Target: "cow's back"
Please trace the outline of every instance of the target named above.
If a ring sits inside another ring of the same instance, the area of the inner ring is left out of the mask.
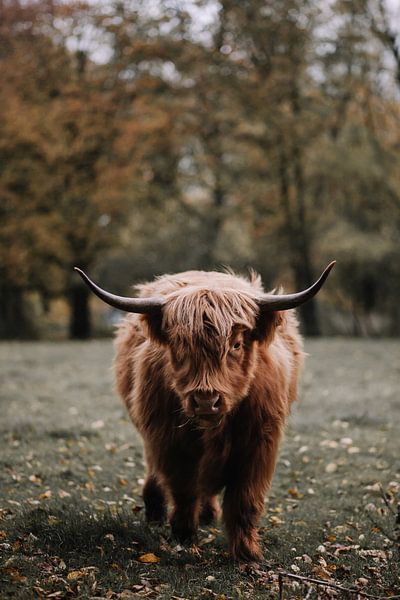
[[[249,279],[243,276],[237,275],[231,272],[201,271],[193,270],[175,274],[169,274],[157,277],[154,281],[138,285],[136,289],[138,290],[141,297],[163,296],[167,297],[178,292],[184,288],[221,289],[237,290],[250,295],[256,295],[263,293],[263,289],[260,278],[255,272],[251,272]]]

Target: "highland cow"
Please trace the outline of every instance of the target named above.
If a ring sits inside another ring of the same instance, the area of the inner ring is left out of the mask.
[[[166,518],[168,502],[172,504],[170,519],[173,536],[181,542],[194,541],[199,523],[209,524],[219,515],[218,494],[224,490],[222,508],[232,558],[241,563],[257,562],[262,556],[256,528],[264,505],[264,497],[271,483],[286,418],[296,397],[298,373],[303,359],[302,341],[293,309],[312,298],[320,290],[334,263],[330,263],[316,283],[304,291],[292,294],[265,293],[256,274],[249,279],[229,273],[190,271],[174,275],[166,275],[139,287],[139,297],[129,298],[114,295],[101,289],[81,271],[77,269],[94,293],[110,305],[133,314],[122,320],[116,339],[115,369],[117,388],[125,403],[133,422],[143,438],[147,472],[143,493],[147,521],[163,522]]]

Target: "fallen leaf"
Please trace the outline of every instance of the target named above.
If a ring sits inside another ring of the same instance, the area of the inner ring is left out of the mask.
[[[61,489],[58,491],[58,495],[61,499],[62,498],[70,497],[71,495],[71,494]]]
[[[144,563],[157,563],[161,560],[157,556],[152,553],[147,553],[142,555],[137,559],[141,562]]]
[[[125,590],[124,590],[116,596],[122,600],[127,600],[137,598],[137,591]],[[140,589],[139,591],[144,589],[144,586],[140,586],[139,585]],[[139,586],[135,586],[133,587],[137,587]]]
[[[87,573],[85,571],[81,570],[76,570],[68,573],[67,578],[68,581],[75,581],[86,576]]]
[[[317,576],[319,578],[326,581],[332,581],[331,575],[328,570],[321,566],[315,566],[312,570],[313,574]]]
[[[277,526],[284,523],[284,521],[278,517],[276,516],[271,516],[270,515],[269,520],[272,526]]]
[[[32,474],[34,475],[30,475],[28,479],[30,479],[28,480],[36,485],[42,485],[42,480],[39,476]]]
[[[343,553],[349,552],[353,550],[358,550],[360,546],[358,545],[352,545],[346,546],[342,545],[338,545],[336,548],[335,553],[334,551],[335,556],[338,556]]]
[[[295,488],[289,488],[288,490],[288,494],[293,498],[300,499],[304,497],[304,494],[300,493],[297,487],[293,487]]]
[[[19,570],[13,567],[6,567],[2,569],[2,572],[5,573],[10,576],[13,581],[19,583],[24,583],[27,581],[27,577],[21,574]]]
[[[376,549],[367,549],[365,550],[359,550],[359,555],[365,557],[365,556],[369,556],[373,558],[373,559],[382,560],[387,560],[387,555],[385,551]]]
[[[51,498],[52,494],[51,490],[46,490],[45,492],[39,495],[39,499],[42,500],[46,500],[50,498]]]

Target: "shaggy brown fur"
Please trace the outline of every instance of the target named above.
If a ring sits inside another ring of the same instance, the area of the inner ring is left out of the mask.
[[[117,386],[132,419],[143,438],[148,472],[143,494],[147,520],[162,521],[166,518],[168,502],[172,504],[170,519],[173,535],[180,541],[194,540],[199,522],[209,523],[220,514],[216,496],[224,489],[223,514],[233,558],[244,563],[260,560],[261,555],[256,526],[263,509],[265,495],[271,483],[285,420],[296,395],[297,377],[303,354],[294,311],[272,312],[259,316],[256,299],[263,291],[258,277],[252,276],[250,280],[228,273],[192,271],[176,275],[167,275],[140,287],[142,297],[161,296],[166,298],[162,319],[152,316],[129,315],[123,321],[117,334],[115,367]]]

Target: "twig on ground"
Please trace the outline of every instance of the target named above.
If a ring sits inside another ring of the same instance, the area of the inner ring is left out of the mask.
[[[369,594],[358,589],[345,587],[338,584],[332,583],[325,581],[300,575],[298,575],[286,572],[278,572],[279,594],[279,600],[283,600],[284,586],[284,578],[292,579],[306,583],[310,583],[319,586],[327,587],[351,594],[357,594],[364,597],[376,600],[400,600],[400,595],[392,596],[380,596]],[[310,589],[307,595],[309,595]]]
[[[380,490],[381,496],[386,506],[391,513],[395,516],[396,516],[396,513],[392,506],[390,504],[387,498],[384,490],[381,484],[379,484],[379,488]]]

